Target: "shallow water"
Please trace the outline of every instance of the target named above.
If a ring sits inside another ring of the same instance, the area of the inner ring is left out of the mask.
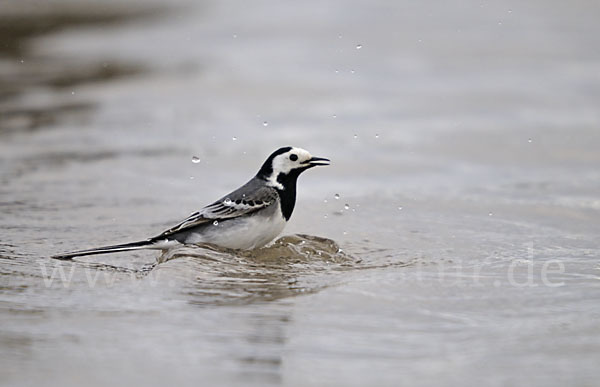
[[[291,6],[276,2],[175,2],[168,7],[147,1],[60,1],[48,7],[25,1],[3,6],[0,16],[0,288],[0,383],[6,386],[139,384],[152,385],[455,385],[596,386],[600,359],[600,198],[600,67],[598,5],[592,2],[529,1],[525,4],[467,2],[305,2]],[[283,237],[270,247],[251,253],[232,252],[208,246],[186,246],[162,254],[146,251],[80,258],[68,263],[49,259],[49,254],[145,238],[163,230],[249,179],[272,150],[288,144],[304,147],[316,155],[332,158],[332,166],[311,170],[300,178],[298,204]]]

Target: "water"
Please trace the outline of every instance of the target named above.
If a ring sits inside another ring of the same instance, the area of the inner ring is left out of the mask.
[[[304,2],[293,6],[261,0],[248,9],[242,2],[174,2],[170,7],[148,1],[104,2],[61,1],[47,7],[24,1],[4,5],[0,17],[0,277],[0,384],[9,386],[138,384],[215,385],[473,385],[596,386],[600,356],[600,242],[600,130],[600,54],[597,49],[599,6],[592,2],[529,1],[525,4],[467,2]],[[145,238],[164,230],[252,177],[268,154],[283,145],[296,145],[333,161],[329,167],[310,170],[300,177],[297,207],[281,241],[264,250],[246,254],[198,246],[181,247],[164,255],[150,251],[87,257],[69,263],[48,259],[49,254]]]

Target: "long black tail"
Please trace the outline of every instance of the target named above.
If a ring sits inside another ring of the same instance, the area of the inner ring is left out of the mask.
[[[110,253],[144,249],[163,249],[167,247],[160,243],[158,244],[156,240],[150,239],[148,240],[135,242],[123,244],[107,246],[92,249],[69,252],[52,256],[51,258],[62,260],[72,259],[73,257],[91,255]]]

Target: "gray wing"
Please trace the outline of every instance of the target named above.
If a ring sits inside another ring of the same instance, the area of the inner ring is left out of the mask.
[[[265,185],[256,179],[252,179],[243,186],[191,215],[175,226],[165,231],[152,239],[159,239],[168,237],[176,233],[201,225],[211,222],[230,219],[249,214],[272,205],[276,204],[278,197],[277,191],[273,188]]]

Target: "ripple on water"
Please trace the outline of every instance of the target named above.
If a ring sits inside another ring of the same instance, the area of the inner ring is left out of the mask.
[[[158,259],[158,264],[148,276],[154,281],[171,286],[179,286],[190,298],[190,302],[197,304],[246,303],[279,299],[312,292],[337,283],[341,280],[340,272],[354,267],[359,264],[360,260],[343,251],[336,242],[329,239],[307,235],[295,235],[282,237],[268,247],[251,251],[245,251],[225,249],[212,245],[186,245],[169,250]]]

